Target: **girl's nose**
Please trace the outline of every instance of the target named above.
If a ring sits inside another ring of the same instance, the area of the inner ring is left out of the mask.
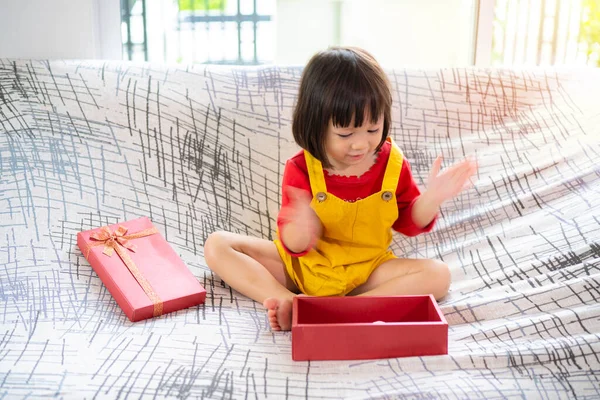
[[[366,148],[367,146],[366,142],[362,142],[355,141],[357,142],[353,142],[351,146],[353,150],[362,150]]]

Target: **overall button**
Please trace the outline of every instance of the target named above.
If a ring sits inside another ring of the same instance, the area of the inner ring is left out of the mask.
[[[386,191],[382,193],[382,196],[381,196],[384,201],[390,201],[393,197],[393,196],[392,192],[388,191]]]
[[[316,195],[316,199],[320,202],[321,202],[325,201],[327,197],[326,193],[322,192],[318,192]]]

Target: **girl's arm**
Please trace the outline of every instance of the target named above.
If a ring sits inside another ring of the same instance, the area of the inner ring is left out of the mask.
[[[418,196],[413,205],[411,212],[412,219],[415,225],[421,229],[427,227],[436,217],[439,211],[441,204],[439,201],[432,197],[431,193],[426,191],[426,192]]]
[[[317,240],[321,235],[322,229],[320,221],[314,211],[310,206],[312,198],[309,178],[307,173],[297,165],[294,159],[290,159],[286,164],[284,171],[282,183],[282,206],[278,218],[278,230],[279,238],[287,252],[296,257],[299,257],[305,254],[313,247]]]
[[[322,229],[320,221],[315,212],[310,206],[311,198],[310,192],[289,186],[286,188],[290,202],[289,207],[282,211],[286,214],[281,217],[287,220],[281,227],[280,234],[281,240],[285,247],[294,255],[298,256],[305,253],[313,247],[316,241],[321,235]]]
[[[423,197],[413,177],[408,160],[404,159],[397,188],[396,195],[398,210],[398,218],[393,227],[394,230],[406,236],[414,236],[431,231],[434,226],[438,210],[428,199],[428,195]]]

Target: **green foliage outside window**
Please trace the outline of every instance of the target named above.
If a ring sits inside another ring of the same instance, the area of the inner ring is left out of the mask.
[[[225,8],[226,0],[178,0],[179,11],[197,11],[218,10],[223,11]]]
[[[588,44],[587,53],[588,58],[595,58],[598,67],[600,64],[600,2],[597,0],[584,0],[582,5],[583,7],[583,13],[580,30],[580,41]]]

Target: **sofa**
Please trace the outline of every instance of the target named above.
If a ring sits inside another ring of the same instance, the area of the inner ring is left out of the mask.
[[[473,154],[480,164],[475,186],[443,206],[433,232],[411,238],[395,234],[391,248],[401,257],[441,259],[451,267],[452,284],[448,295],[438,303],[449,325],[447,355],[352,361],[292,361],[290,332],[271,332],[264,307],[233,290],[206,267],[202,245],[210,233],[221,229],[273,240],[280,203],[280,183],[286,159],[299,150],[291,135],[291,119],[302,66],[258,66],[172,65],[113,61],[1,59],[0,74],[0,399],[56,397],[66,399],[134,398],[273,399],[319,398],[486,399],[499,398],[600,399],[600,143],[600,73],[598,69],[558,68],[493,68],[387,69],[394,97],[391,134],[410,162],[416,180],[423,189],[434,157],[442,153],[446,165]],[[75,243],[78,232],[143,216],[148,216],[208,292],[204,304],[136,323],[129,322]]]

